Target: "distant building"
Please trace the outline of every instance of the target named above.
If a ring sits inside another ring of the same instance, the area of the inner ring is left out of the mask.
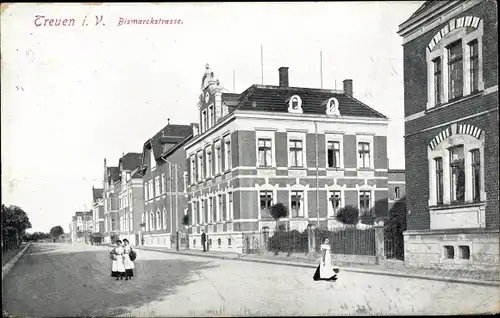
[[[144,143],[143,150],[142,167],[144,198],[144,213],[141,219],[143,226],[143,234],[141,238],[146,245],[160,245],[175,249],[177,231],[184,228],[182,224],[183,217],[187,212],[187,201],[185,196],[186,156],[183,147],[193,136],[193,130],[196,125],[177,125],[167,124],[165,127]]]
[[[92,193],[93,197],[92,202],[92,208],[94,224],[93,231],[93,237],[98,237],[102,239],[104,235],[104,209],[103,188],[96,188],[92,187]]]
[[[325,228],[333,225],[336,214],[342,207],[353,206],[359,208],[363,223],[372,223],[376,217],[388,218],[388,180],[387,133],[388,118],[354,97],[352,80],[344,80],[344,90],[320,89],[289,87],[288,67],[279,68],[279,86],[253,85],[240,94],[226,93],[207,64],[202,80],[199,104],[200,128],[184,147],[189,168],[187,193],[190,213],[190,248],[201,249],[200,238],[203,229],[208,236],[211,250],[241,251],[243,247],[242,233],[268,228],[274,231],[275,223],[268,210],[271,205],[280,202],[289,208],[289,217],[282,220],[289,229],[305,230],[309,224]]]
[[[143,202],[142,177],[139,171],[142,155],[141,153],[126,153],[119,160],[118,167],[106,167],[106,159],[104,162],[105,166],[104,195],[104,242],[108,243],[112,242],[116,239],[128,239],[132,245],[138,245],[138,233],[140,229],[140,218],[143,212]]]
[[[93,228],[94,224],[92,217],[93,217],[93,211],[84,212],[86,211],[78,211],[72,217],[72,221],[70,224],[70,234],[72,243],[83,243],[89,241],[90,237],[93,232]]]
[[[399,26],[399,34],[403,37],[405,104],[405,122],[407,230],[405,234],[405,261],[407,265],[451,267],[499,267],[499,234],[500,216],[499,209],[498,56],[498,3],[494,1],[468,0],[464,1],[427,1],[406,21]]]

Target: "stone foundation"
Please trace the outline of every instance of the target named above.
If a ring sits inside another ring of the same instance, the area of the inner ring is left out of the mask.
[[[169,248],[174,248],[175,250],[175,245],[172,245],[170,232],[169,234],[144,234],[144,246],[159,246]]]
[[[231,232],[227,233],[207,233],[207,241],[206,243],[210,251],[212,251],[242,253],[244,245],[243,242],[242,232]],[[195,250],[202,251],[203,249],[201,242],[201,232],[196,234],[189,234],[189,246],[190,250]]]
[[[458,269],[468,268],[485,270],[496,269],[500,261],[499,244],[500,230],[472,229],[447,229],[445,230],[431,230],[409,231],[404,232],[405,260],[405,265],[411,267],[441,268]]]

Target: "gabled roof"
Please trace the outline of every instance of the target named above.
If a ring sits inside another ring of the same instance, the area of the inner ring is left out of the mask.
[[[103,198],[103,189],[101,188],[95,188],[91,189],[93,190],[93,202],[96,202],[98,199]]]
[[[154,155],[155,159],[159,159],[162,155],[164,153],[163,148],[163,144],[171,144],[174,146],[178,144],[191,135],[192,135],[193,131],[192,125],[178,125],[168,124],[151,138],[144,143],[144,149],[143,154],[147,150],[152,148]],[[144,161],[144,154],[142,157],[142,165],[148,165]]]
[[[119,166],[122,165],[122,169],[127,171],[131,171],[133,170],[141,164],[142,158],[142,153],[128,153],[119,159]]]
[[[302,109],[304,114],[322,114],[326,116],[326,103],[330,98],[335,97],[339,103],[339,111],[341,116],[367,117],[374,118],[382,118],[387,119],[387,117],[358,100],[344,93],[336,91],[321,89],[290,87],[261,85],[253,85],[241,94],[238,103],[237,110],[256,111],[283,112],[288,112],[288,101],[294,95],[298,95],[302,101]]]

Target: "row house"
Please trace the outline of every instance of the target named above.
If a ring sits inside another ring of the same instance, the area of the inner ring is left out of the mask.
[[[90,236],[93,231],[94,222],[93,221],[93,211],[77,211],[72,217],[72,221],[70,224],[70,235],[72,243],[80,243],[87,242],[90,238]]]
[[[92,208],[94,225],[93,228],[93,237],[104,237],[104,209],[103,188],[96,188],[92,187]]]
[[[404,90],[407,208],[407,230],[405,234],[405,261],[408,266],[471,267],[485,268],[499,266],[499,228],[500,224],[499,195],[498,71],[498,56],[497,3],[492,1],[468,0],[464,1],[427,1],[406,21],[399,26],[399,33],[403,39],[404,71]]]
[[[150,245],[160,245],[173,248],[177,241],[177,232],[184,227],[182,226],[183,217],[186,213],[187,203],[184,193],[185,185],[185,173],[186,169],[184,145],[193,135],[193,129],[198,125],[175,125],[168,123],[165,127],[144,143],[141,168],[143,187],[144,205],[141,220],[142,231],[141,244]]]
[[[104,158],[104,184],[103,188],[104,204],[104,242],[108,244],[119,238],[123,239],[127,238],[131,244],[135,245],[139,243],[138,237],[140,230],[140,217],[143,211],[142,177],[139,170],[142,154],[138,153],[127,153],[120,158],[118,166],[114,167],[108,167]]]
[[[115,188],[118,198],[117,230],[119,239],[127,239],[133,245],[139,245],[139,238],[141,218],[143,211],[143,195],[142,176],[139,167],[141,165],[142,153],[127,153],[120,158],[118,166],[120,179],[116,183]]]
[[[240,94],[226,93],[207,64],[202,80],[200,99],[198,105],[200,120],[199,130],[185,145],[188,173],[187,194],[190,214],[190,248],[201,249],[200,238],[202,230],[209,236],[212,250],[242,250],[241,233],[265,228],[274,229],[275,224],[267,209],[279,201],[289,208],[289,218],[283,219],[290,229],[304,230],[311,223],[325,228],[331,225],[338,210],[346,205],[359,208],[363,222],[368,223],[379,217],[388,217],[388,198],[387,117],[354,98],[352,80],[344,80],[344,90],[336,90],[289,87],[288,67],[279,68],[279,86],[253,85]]]

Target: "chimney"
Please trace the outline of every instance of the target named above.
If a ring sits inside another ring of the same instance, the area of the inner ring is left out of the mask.
[[[167,118],[167,124],[168,126],[170,122],[170,118]]]
[[[353,83],[352,79],[347,79],[343,81],[343,89],[345,94],[351,96],[353,96]]]
[[[279,86],[282,87],[287,87],[289,86],[288,69],[290,68],[286,67],[280,67],[279,70]]]

